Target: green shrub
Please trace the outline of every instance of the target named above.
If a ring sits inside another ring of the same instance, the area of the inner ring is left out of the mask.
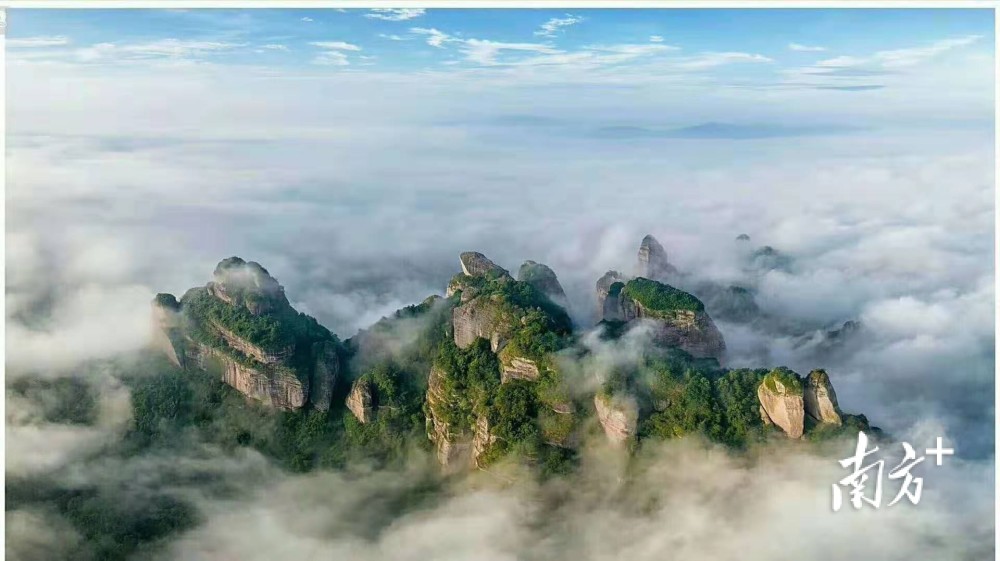
[[[688,293],[668,285],[640,277],[629,281],[621,291],[624,295],[638,303],[645,309],[655,312],[667,312],[681,310],[699,312],[704,310],[704,305],[700,300]]]

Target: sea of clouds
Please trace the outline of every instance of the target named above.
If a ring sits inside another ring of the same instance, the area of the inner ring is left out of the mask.
[[[567,108],[556,91],[456,86],[455,78],[389,78],[297,81],[248,93],[250,78],[180,66],[149,76],[134,68],[95,73],[50,64],[10,68],[6,249],[6,362],[8,379],[81,375],[100,390],[100,416],[94,427],[72,427],[40,421],[37,404],[7,397],[7,475],[43,472],[108,485],[159,485],[162,466],[225,475],[244,490],[224,499],[187,487],[206,517],[201,527],[171,539],[157,555],[173,559],[272,559],[276,557],[378,559],[701,559],[986,558],[993,551],[994,393],[994,145],[991,126],[918,126],[913,115],[875,116],[878,97],[854,113],[844,101],[816,119],[829,123],[853,115],[857,130],[764,139],[606,138],[587,131],[648,122],[693,125],[686,116],[753,114],[758,121],[779,118],[781,102],[756,93],[707,99],[700,107],[677,93],[658,99],[644,89],[598,88]],[[198,449],[189,458],[102,460],[99,450],[128,426],[128,392],[107,373],[80,366],[86,361],[136,351],[149,341],[149,302],[156,292],[182,293],[207,281],[216,262],[233,254],[262,263],[285,287],[291,303],[345,338],[396,309],[442,292],[462,250],[479,250],[512,271],[528,258],[551,265],[568,291],[573,319],[584,329],[594,322],[594,283],[608,268],[631,272],[641,236],[656,234],[677,267],[697,279],[746,283],[734,238],[741,232],[790,256],[793,266],[753,277],[762,310],[797,327],[785,330],[721,323],[733,366],[827,368],[844,409],[859,413],[921,450],[941,435],[959,454],[926,473],[924,501],[871,512],[829,512],[829,485],[844,474],[834,460],[779,446],[751,462],[702,443],[684,441],[651,448],[631,467],[598,442],[587,448],[580,482],[502,486],[472,478],[402,511],[392,505],[434,475],[417,466],[406,472],[283,474],[255,454],[232,455]],[[7,511],[7,556],[17,559],[70,558],[78,536],[53,513]],[[866,337],[829,354],[801,344],[802,337],[838,327],[846,320],[861,320]],[[342,99],[325,95],[336,85],[344,89]],[[807,114],[803,105],[792,106],[795,120]]]

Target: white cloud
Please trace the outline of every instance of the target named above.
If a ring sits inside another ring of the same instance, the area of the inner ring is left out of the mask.
[[[550,46],[534,43],[512,43],[473,39],[465,40],[463,51],[468,61],[477,63],[484,66],[490,66],[499,64],[498,57],[505,51],[510,51],[553,54],[560,52]]]
[[[375,19],[389,21],[404,21],[416,18],[425,14],[425,9],[421,8],[374,8],[364,17]]]
[[[875,54],[875,59],[886,67],[911,66],[922,62],[950,50],[970,45],[980,40],[983,37],[977,34],[963,37],[940,40],[924,47],[881,51]]]
[[[461,40],[434,28],[422,28],[416,27],[410,29],[411,32],[416,34],[428,36],[427,37],[426,41],[428,45],[438,48],[444,48],[444,43],[455,41],[461,41]]]
[[[353,44],[341,41],[319,41],[317,42],[309,42],[310,45],[324,49],[343,51],[352,51],[356,52],[362,50],[362,48]]]
[[[806,45],[792,42],[788,44],[788,49],[793,51],[804,52],[817,52],[826,51],[826,47]]]
[[[394,34],[379,34],[378,37],[389,40],[396,41],[403,41],[407,38]]]
[[[164,58],[173,60],[192,59],[197,59],[204,56],[223,53],[247,46],[243,44],[213,41],[185,40],[169,38],[142,43],[129,43],[125,44],[105,42],[77,49],[70,52],[73,57],[82,62],[144,60]]]
[[[266,44],[261,46],[263,49],[270,50],[287,51],[289,50],[287,46],[282,44]]]
[[[70,43],[69,37],[61,36],[36,36],[38,37],[16,38],[11,38],[6,40],[6,46],[10,48],[42,48],[64,46]]]
[[[562,29],[579,23],[585,20],[583,17],[568,14],[561,18],[551,18],[546,22],[534,33],[536,36],[553,37]]]
[[[816,66],[820,68],[833,68],[864,67],[888,69],[918,65],[949,51],[970,45],[983,38],[979,34],[940,40],[921,47],[917,47],[879,51],[867,57],[851,56],[840,56],[818,62]]]
[[[353,44],[341,41],[319,41],[308,43],[311,45],[324,50],[312,59],[312,64],[331,66],[348,66],[350,62],[345,52],[360,52],[362,48]]]
[[[302,17],[300,21],[307,22],[313,22],[314,20],[313,18],[309,17]]]
[[[651,42],[658,43],[662,43],[665,39],[661,36],[657,35],[653,35],[649,37],[649,41]]]
[[[687,59],[677,64],[677,68],[695,70],[715,67],[733,63],[769,63],[774,62],[773,59],[757,54],[738,52],[710,52],[703,53]]]

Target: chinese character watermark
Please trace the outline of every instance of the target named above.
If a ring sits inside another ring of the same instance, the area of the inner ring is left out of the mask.
[[[882,482],[885,460],[880,459],[865,466],[865,458],[879,451],[877,445],[868,450],[868,436],[863,432],[859,432],[857,444],[854,455],[839,461],[842,467],[852,469],[851,473],[832,486],[833,496],[832,506],[834,511],[839,511],[843,503],[843,487],[849,488],[850,503],[856,509],[860,509],[866,503],[877,509],[882,505]],[[899,491],[887,506],[893,506],[904,497],[915,505],[919,503],[923,486],[923,478],[914,476],[910,470],[925,460],[925,456],[917,457],[915,450],[909,443],[903,442],[904,457],[899,464],[889,470],[888,476],[890,480],[902,479]],[[924,454],[937,457],[935,465],[942,466],[943,456],[954,454],[954,449],[943,447],[942,438],[937,436],[936,447],[926,449]]]

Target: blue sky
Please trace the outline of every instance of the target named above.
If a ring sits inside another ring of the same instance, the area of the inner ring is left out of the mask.
[[[661,57],[688,61],[691,68],[752,67],[760,76],[848,56],[874,67],[884,63],[867,59],[878,52],[895,51],[928,60],[960,47],[992,52],[994,11],[987,9],[917,9],[895,10],[802,9],[536,10],[411,9],[381,12],[359,9],[289,10],[210,10],[125,9],[119,10],[11,10],[7,44],[14,50],[94,60],[114,58],[111,45],[134,56],[188,58],[224,63],[287,67],[313,64],[338,67],[342,70],[436,68],[452,65],[462,68],[513,63],[528,60],[550,65],[543,57],[586,52],[595,47],[606,47],[605,54],[618,53],[623,63],[645,62]],[[92,46],[105,45],[100,58]],[[728,57],[710,59],[713,53],[728,53]],[[633,46],[631,54],[622,53],[623,45]]]
[[[14,131],[81,130],[81,134],[116,127],[145,135],[168,129],[218,134],[224,129],[288,130],[289,136],[352,123],[368,127],[399,122],[433,124],[506,120],[510,115],[600,127],[636,126],[669,129],[718,122],[766,126],[758,132],[737,130],[736,137],[774,136],[801,126],[838,133],[875,127],[993,127],[993,10],[985,9],[370,9],[325,9],[213,9],[11,10],[8,23],[7,50],[13,99],[25,106],[10,121]],[[118,121],[82,119],[86,104],[93,115],[112,112]],[[200,107],[199,121],[186,117]]]

